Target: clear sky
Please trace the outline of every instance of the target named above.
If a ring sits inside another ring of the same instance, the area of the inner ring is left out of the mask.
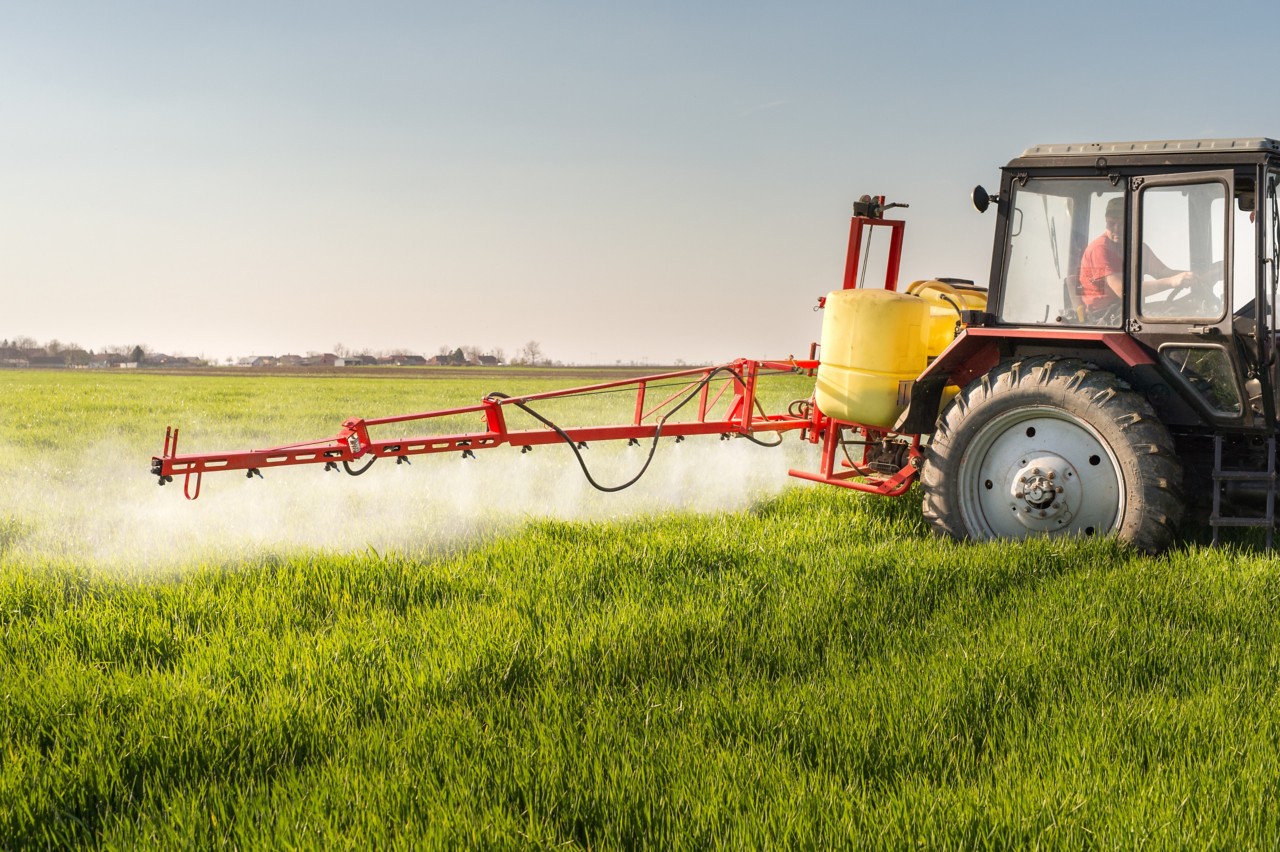
[[[815,298],[840,285],[851,200],[866,192],[909,203],[903,276],[987,277],[993,216],[974,213],[967,198],[974,183],[996,186],[999,166],[1035,142],[1280,135],[1268,3],[1074,2],[1069,4],[917,2],[377,2],[50,2],[7,5],[0,20],[0,338],[22,335],[92,348],[140,342],[160,351],[210,357],[365,348],[433,353],[443,345],[515,350],[533,338],[551,358],[568,361],[704,362],[805,353],[820,331]]]

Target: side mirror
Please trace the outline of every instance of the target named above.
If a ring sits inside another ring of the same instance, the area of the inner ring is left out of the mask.
[[[998,203],[1000,199],[998,195],[990,195],[980,184],[972,190],[971,196],[971,200],[976,210],[980,213],[984,213],[993,201]]]

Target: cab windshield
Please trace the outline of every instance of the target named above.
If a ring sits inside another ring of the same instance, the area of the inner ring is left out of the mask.
[[[1023,186],[1015,186],[1009,221],[1010,233],[1005,261],[1005,283],[1000,313],[1002,321],[1019,324],[1050,324],[1119,327],[1122,312],[1094,311],[1092,303],[1100,302],[1106,282],[1091,275],[1087,283],[1081,283],[1081,261],[1090,240],[1106,231],[1106,210],[1115,198],[1124,203],[1124,189],[1105,179],[1029,179]]]
[[[1131,309],[1139,319],[1160,321],[1217,322],[1225,316],[1227,212],[1241,207],[1242,217],[1252,210],[1252,180],[1248,185],[1248,210],[1231,202],[1229,183],[1218,177],[1188,175],[1186,179],[1135,180],[1134,192],[1126,192],[1125,181],[1114,182],[1108,178],[1061,178],[1029,179],[1014,188],[1008,224],[1010,230],[1000,317],[1006,323],[1118,328],[1124,320],[1129,297],[1136,297]],[[1236,249],[1251,252],[1249,222],[1244,222]],[[1134,295],[1125,283],[1131,280],[1141,281],[1141,289]]]

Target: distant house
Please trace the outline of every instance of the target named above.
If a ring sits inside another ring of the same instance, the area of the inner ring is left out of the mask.
[[[427,363],[436,366],[462,366],[473,365],[478,362],[469,359],[460,347],[455,349],[451,352],[438,354],[431,359]]]
[[[496,356],[490,355],[481,355],[479,358],[479,362],[481,366],[498,366],[502,363]]]
[[[310,355],[302,362],[303,366],[316,367],[343,367],[347,360],[332,353],[325,353],[317,355]]]
[[[0,367],[5,367],[24,368],[29,366],[29,361],[27,356],[20,350],[16,348],[4,348],[0,350]]]
[[[146,357],[142,359],[142,362],[153,367],[194,367],[200,365],[200,358],[189,358],[186,356],[171,356],[162,352],[153,352]]]
[[[286,354],[281,356],[277,360],[277,365],[283,367],[294,367],[301,366],[304,360],[302,356],[291,354]]]
[[[104,352],[97,354],[91,356],[89,367],[99,369],[115,367],[121,365],[127,360],[125,355]]]
[[[20,358],[25,358],[29,367],[46,367],[65,366],[65,363],[59,355],[49,355],[43,348],[29,348],[20,350],[21,354]]]
[[[251,367],[264,368],[274,367],[278,365],[278,358],[275,356],[256,356],[251,359],[250,364]]]
[[[422,355],[401,354],[391,355],[387,360],[390,365],[399,366],[426,366],[428,362]]]

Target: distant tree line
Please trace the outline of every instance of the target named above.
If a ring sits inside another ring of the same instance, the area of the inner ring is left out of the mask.
[[[126,363],[140,363],[150,355],[150,350],[141,344],[108,346],[95,351],[85,349],[76,343],[65,343],[56,339],[41,343],[30,337],[19,336],[11,339],[0,339],[0,366],[65,366],[76,367],[111,366]],[[197,359],[181,359],[189,362]],[[166,359],[170,356],[160,356]]]
[[[338,342],[331,353],[308,352],[305,357],[293,355],[227,358],[226,364],[267,364],[330,365],[341,362],[347,364],[426,364],[459,366],[472,365],[496,366],[505,364],[530,365],[548,365],[553,363],[545,355],[539,342],[532,340],[522,346],[509,362],[502,347],[487,349],[472,345],[452,347],[442,344],[433,358],[407,354],[404,349],[374,351],[368,348],[356,349]],[[64,343],[56,339],[41,343],[28,336],[19,336],[11,339],[0,339],[0,366],[66,366],[77,367],[139,365],[204,366],[204,359],[159,354],[145,344],[127,344],[104,347],[96,351],[85,349],[75,343]]]

